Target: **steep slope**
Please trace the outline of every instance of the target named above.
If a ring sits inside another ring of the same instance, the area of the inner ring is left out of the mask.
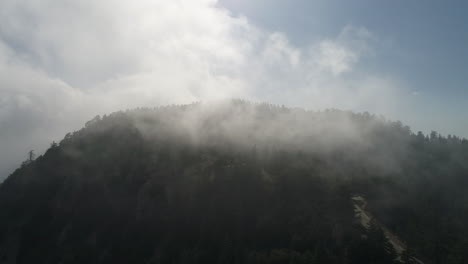
[[[366,230],[370,229],[372,225],[375,225],[382,230],[385,236],[388,240],[394,249],[398,257],[397,258],[398,260],[403,261],[404,256],[407,252],[408,248],[406,244],[396,235],[377,219],[373,216],[371,212],[367,211],[367,203],[366,199],[361,196],[356,195],[352,197],[353,202],[354,206],[355,216],[359,219],[360,223]],[[415,263],[423,264],[423,262],[413,256],[405,256]]]
[[[197,104],[120,112],[90,120],[82,130],[66,135],[64,139],[34,161],[25,163],[0,186],[0,258],[4,263],[396,263],[397,256],[381,230],[363,230],[355,220],[351,197],[357,193],[367,196],[369,210],[412,249],[413,254],[424,257],[425,263],[463,263],[467,215],[466,196],[461,188],[466,182],[468,143],[455,137],[445,138],[412,133],[398,122],[391,122],[366,114],[355,114],[336,110],[317,112],[239,101],[231,101],[215,104]],[[440,200],[429,205],[423,203],[435,197]]]

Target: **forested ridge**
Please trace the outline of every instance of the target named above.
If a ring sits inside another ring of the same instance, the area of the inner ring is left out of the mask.
[[[55,143],[41,156],[26,161],[0,185],[0,263],[351,263],[415,263],[414,257],[426,263],[468,264],[468,140],[453,136],[442,136],[435,132],[425,135],[420,132],[415,133],[402,124],[369,114],[335,110],[318,111],[234,100],[223,102],[144,108],[117,112],[90,120],[81,130],[66,135],[62,141]],[[408,249],[399,256],[378,226],[363,227],[356,218],[352,198],[357,195],[365,197],[368,210],[383,224],[403,241]]]

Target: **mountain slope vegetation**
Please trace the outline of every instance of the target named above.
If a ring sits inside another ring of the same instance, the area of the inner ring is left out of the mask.
[[[443,137],[434,132],[429,135],[414,133],[405,125],[368,114],[334,110],[317,112],[294,108],[234,100],[227,102],[144,108],[114,113],[88,121],[83,129],[66,135],[60,143],[53,143],[43,156],[25,162],[0,185],[0,263],[414,263],[413,255],[426,263],[468,263],[468,141],[454,136]],[[356,217],[352,200],[356,194],[366,198],[368,210],[407,245],[408,251],[399,256],[376,224],[367,229],[362,227]]]

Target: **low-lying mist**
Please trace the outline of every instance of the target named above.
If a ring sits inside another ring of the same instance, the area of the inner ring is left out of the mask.
[[[264,103],[251,103],[240,100],[227,100],[214,102],[196,103],[178,106],[166,106],[154,108],[142,108],[124,112],[117,112],[101,118],[97,117],[88,123],[85,132],[90,133],[95,129],[100,130],[128,124],[136,129],[144,139],[146,143],[157,147],[160,142],[171,142],[191,148],[216,148],[231,151],[250,151],[254,149],[259,155],[270,151],[303,152],[328,156],[340,154],[351,160],[366,160],[370,166],[379,168],[387,172],[399,171],[399,162],[407,157],[407,148],[412,134],[409,128],[398,122],[389,121],[382,117],[377,117],[367,113],[356,113],[338,110],[310,111],[299,108],[291,108]]]

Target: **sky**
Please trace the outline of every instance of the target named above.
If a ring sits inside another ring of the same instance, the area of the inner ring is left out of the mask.
[[[415,131],[429,132],[434,129],[444,135],[451,134],[468,137],[468,40],[467,19],[468,1],[401,0],[387,1],[363,0],[149,0],[130,1],[120,0],[1,0],[0,5],[0,178],[6,177],[24,160],[31,149],[40,154],[54,141],[60,141],[67,132],[78,130],[94,116],[137,107],[176,104],[232,98],[241,98],[259,102],[264,101],[316,110],[335,108],[360,112],[365,111],[403,122]]]

